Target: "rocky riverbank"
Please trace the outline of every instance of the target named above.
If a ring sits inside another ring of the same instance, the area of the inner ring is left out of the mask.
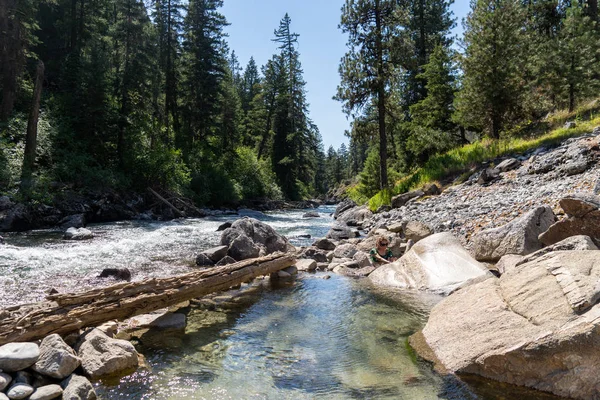
[[[565,141],[555,148],[542,148],[483,166],[464,182],[443,189],[431,186],[395,197],[391,207],[372,214],[364,207],[347,202],[338,208],[337,219],[340,225],[331,232],[332,236],[358,244],[368,241],[354,238],[362,228],[371,237],[383,235],[408,244],[410,234],[419,233],[412,240],[418,243],[397,262],[379,268],[369,275],[376,284],[436,291],[435,280],[445,273],[455,277],[465,265],[484,266],[494,271],[498,278],[485,274],[450,288],[448,297],[434,307],[423,331],[413,336],[410,341],[420,355],[433,362],[442,371],[459,374],[474,374],[500,381],[534,388],[570,398],[588,399],[600,397],[600,383],[596,371],[600,338],[599,270],[600,258],[600,185],[598,180],[600,141],[597,128],[594,133]],[[458,239],[452,251],[441,250],[439,234]]]

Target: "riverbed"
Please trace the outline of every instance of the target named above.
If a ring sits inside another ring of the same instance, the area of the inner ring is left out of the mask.
[[[224,294],[208,302],[195,301],[184,310],[188,323],[184,331],[148,332],[132,340],[147,362],[137,372],[119,379],[94,383],[100,399],[463,399],[528,398],[542,399],[554,397],[480,380],[463,381],[435,373],[431,365],[418,359],[407,345],[407,338],[424,325],[430,310],[441,298],[435,295],[387,290],[372,287],[367,279],[353,279],[329,273],[320,272],[313,274],[301,274],[294,284],[273,287],[266,278],[243,286],[235,297]],[[217,215],[201,219],[184,219],[166,222],[146,221],[130,221],[89,226],[95,236],[91,241],[71,242],[62,240],[62,232],[49,230],[6,235],[6,245],[0,247],[0,301],[3,306],[40,301],[51,287],[61,292],[73,292],[113,283],[97,277],[102,268],[128,267],[134,280],[171,275],[195,270],[194,261],[196,253],[218,244],[220,234],[216,228],[224,222],[247,215],[268,223],[298,246],[309,245],[315,238],[324,237],[332,222],[333,206],[316,209],[321,217],[313,219],[301,218],[308,209],[265,214],[246,210],[239,215]]]

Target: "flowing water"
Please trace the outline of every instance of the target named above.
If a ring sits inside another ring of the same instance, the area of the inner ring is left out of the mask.
[[[213,296],[211,300],[194,301],[186,310],[188,322],[185,331],[144,332],[132,340],[146,359],[146,365],[133,374],[114,380],[95,383],[100,399],[438,399],[553,398],[514,388],[471,379],[468,384],[451,377],[443,377],[435,373],[430,365],[417,359],[407,345],[407,338],[423,326],[430,309],[440,298],[436,296],[378,289],[370,286],[367,279],[357,280],[331,274],[304,274],[293,284],[273,288],[266,278],[244,286],[234,298],[228,294]],[[96,238],[85,242],[68,242],[61,239],[61,231],[42,231],[8,235],[5,246],[0,247],[0,306],[40,301],[50,287],[62,292],[78,291],[108,283],[96,277],[103,268],[128,267],[134,280],[193,271],[194,257],[199,251],[217,245],[221,234],[215,230],[222,222],[240,217],[230,215],[165,222],[146,222],[138,221],[90,226]],[[240,214],[255,217],[268,223],[298,246],[310,244],[316,237],[324,237],[331,223],[332,207],[321,207],[319,219],[302,219],[303,210],[265,214],[247,211]]]

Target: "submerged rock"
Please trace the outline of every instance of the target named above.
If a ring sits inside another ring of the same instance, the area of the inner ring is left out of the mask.
[[[398,260],[390,264],[383,265],[370,274],[369,278],[376,284],[384,286],[393,286],[408,289],[426,290],[441,293],[448,293],[470,280],[478,278],[483,279],[493,277],[485,266],[475,260],[462,246],[459,240],[449,233],[445,232],[432,235],[416,243],[409,252]]]
[[[69,227],[65,233],[63,238],[67,240],[86,240],[91,239],[94,237],[93,233],[89,230],[85,228],[79,228]]]
[[[600,288],[597,284],[600,273],[600,251],[566,251],[546,254],[535,260],[510,269],[498,279],[490,279],[464,288],[445,299],[434,307],[421,336],[429,350],[419,352],[450,372],[475,374],[500,381],[533,388],[572,398],[587,399],[597,398],[600,379],[596,368],[600,360],[600,304],[596,304],[600,296]]]

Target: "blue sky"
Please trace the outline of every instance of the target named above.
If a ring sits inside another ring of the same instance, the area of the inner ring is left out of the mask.
[[[278,50],[276,44],[272,42],[273,32],[278,26],[280,21],[287,11],[292,21],[292,30],[300,35],[298,48],[306,82],[307,98],[310,105],[310,116],[319,128],[323,139],[325,151],[331,144],[337,149],[342,142],[348,143],[348,138],[344,136],[344,131],[349,129],[350,122],[342,111],[340,103],[332,99],[339,81],[338,64],[346,50],[346,38],[338,28],[340,13],[344,0],[225,0],[221,11],[231,25],[226,28],[227,40],[231,49],[235,50],[241,64],[244,68],[252,55],[260,67]],[[462,32],[461,21],[469,11],[469,0],[456,0],[452,9],[458,21],[454,34],[458,35]]]

